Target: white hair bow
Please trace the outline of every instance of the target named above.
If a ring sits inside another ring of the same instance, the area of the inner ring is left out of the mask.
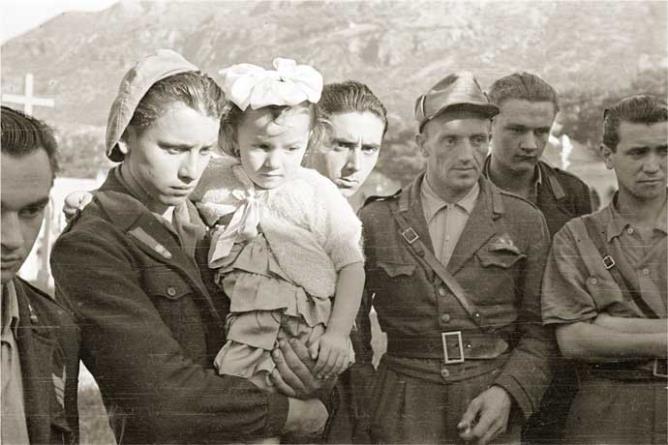
[[[273,62],[274,70],[268,70],[252,64],[242,64],[234,65],[219,72],[222,76],[222,88],[227,98],[244,111],[249,107],[254,110],[270,105],[285,106],[293,106],[305,101],[316,103],[320,100],[323,84],[322,75],[310,65],[298,65],[294,59],[276,58]]]

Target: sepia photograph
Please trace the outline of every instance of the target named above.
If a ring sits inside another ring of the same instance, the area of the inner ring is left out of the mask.
[[[668,1],[635,0],[4,0],[0,3],[1,247],[0,445],[244,444],[406,444],[639,445],[668,444]]]

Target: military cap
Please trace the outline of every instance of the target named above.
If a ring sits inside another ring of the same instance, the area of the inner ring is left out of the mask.
[[[427,122],[448,110],[457,109],[478,112],[487,117],[491,118],[500,112],[496,105],[490,103],[487,96],[472,73],[465,71],[448,75],[437,83],[417,99],[415,106],[415,117],[419,124],[420,131]]]

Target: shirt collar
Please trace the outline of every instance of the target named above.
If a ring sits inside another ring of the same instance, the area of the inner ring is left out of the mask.
[[[438,212],[443,208],[449,205],[453,205],[460,208],[470,215],[476,203],[480,191],[480,187],[478,181],[464,197],[455,203],[448,203],[437,195],[429,184],[425,177],[422,182],[421,191],[421,195],[423,208],[427,222],[429,223]]]
[[[2,297],[2,327],[9,326],[13,331],[16,336],[16,330],[20,319],[19,312],[18,300],[16,291],[13,280],[1,287]]]
[[[627,227],[632,226],[631,222],[618,211],[617,206],[617,202],[618,192],[616,192],[611,201],[610,205],[608,206],[609,212],[609,220],[607,228],[607,241],[610,242],[614,237],[618,237]],[[664,202],[663,208],[655,224],[654,230],[662,231],[664,234],[668,232],[668,223],[666,220],[668,215],[666,205]]]
[[[542,173],[540,167],[539,169],[538,164],[536,164],[535,171],[534,180],[534,184],[536,188],[538,185],[542,185],[543,179]]]

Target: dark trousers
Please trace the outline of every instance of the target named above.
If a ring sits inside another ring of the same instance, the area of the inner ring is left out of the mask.
[[[453,444],[464,443],[459,437],[457,425],[471,400],[488,388],[498,374],[499,367],[481,375],[454,382],[438,382],[438,374],[433,378],[425,379],[418,377],[415,372],[403,373],[399,367],[388,365],[388,360],[384,357],[377,371],[377,378],[372,397],[371,438],[374,443],[412,443],[429,444],[444,443]],[[519,444],[521,427],[517,413],[512,413],[506,433],[496,439],[493,444]]]
[[[561,358],[555,367],[553,380],[545,393],[538,410],[528,420],[522,432],[522,442],[526,444],[557,444],[562,443],[564,430],[571,404],[577,392],[578,383],[575,363]]]
[[[580,388],[571,407],[564,433],[564,443],[580,444],[660,444],[664,445],[668,442],[667,427],[668,421],[666,380],[625,381],[593,377],[580,382]]]

